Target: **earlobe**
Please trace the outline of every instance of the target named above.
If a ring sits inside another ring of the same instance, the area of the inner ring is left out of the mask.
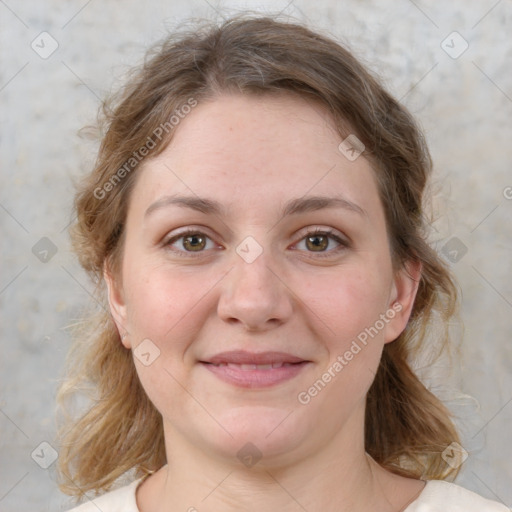
[[[131,348],[131,344],[127,335],[128,331],[126,309],[123,291],[116,279],[112,274],[105,263],[103,276],[106,283],[109,306],[111,314],[119,332],[122,344],[129,349]]]
[[[397,272],[394,279],[393,290],[388,308],[390,320],[386,327],[385,344],[394,341],[404,330],[408,322],[413,309],[414,304],[421,278],[422,265],[420,261],[409,260],[404,267]]]

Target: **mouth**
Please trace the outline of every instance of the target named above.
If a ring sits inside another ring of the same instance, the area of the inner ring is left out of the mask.
[[[225,367],[236,368],[244,371],[255,370],[269,370],[283,367],[284,366],[291,366],[297,364],[302,364],[300,363],[274,362],[276,363],[262,364],[251,364],[223,363],[214,364],[212,363],[204,363],[207,364],[211,364],[216,367]]]
[[[312,362],[290,354],[279,352],[254,353],[243,351],[232,351],[222,353],[203,361],[199,361],[205,368],[222,380],[238,387],[251,388],[261,388],[273,386],[293,378]]]

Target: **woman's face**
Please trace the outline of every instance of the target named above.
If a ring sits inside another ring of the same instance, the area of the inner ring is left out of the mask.
[[[134,363],[146,393],[163,416],[166,440],[226,458],[263,455],[262,462],[280,462],[314,453],[334,443],[360,447],[363,437],[365,395],[374,378],[384,344],[395,339],[407,324],[417,284],[403,273],[393,274],[384,214],[372,170],[363,154],[354,160],[355,152],[343,152],[329,116],[321,107],[291,95],[277,96],[223,96],[194,108],[177,126],[171,144],[158,156],[145,161],[130,196],[121,279],[117,282],[108,277],[112,313],[122,333],[129,332],[122,342],[134,351]],[[418,278],[418,268],[409,271]]]

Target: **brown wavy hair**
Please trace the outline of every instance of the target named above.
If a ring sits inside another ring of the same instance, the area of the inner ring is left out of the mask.
[[[458,310],[458,292],[447,266],[428,242],[427,192],[433,164],[421,130],[409,112],[392,97],[348,49],[329,36],[321,35],[302,23],[245,13],[220,23],[201,20],[174,33],[149,51],[142,65],[135,69],[124,87],[103,104],[99,121],[103,133],[95,167],[80,185],[75,200],[77,223],[71,228],[73,246],[81,264],[96,284],[97,313],[84,319],[68,360],[68,371],[59,390],[58,401],[64,414],[59,432],[60,454],[58,465],[59,485],[64,493],[80,496],[93,489],[96,493],[109,490],[117,479],[131,469],[137,478],[154,472],[166,463],[162,419],[139,382],[130,351],[124,348],[108,307],[103,272],[107,262],[115,275],[119,275],[128,200],[140,164],[130,159],[152,140],[151,156],[156,156],[167,146],[175,130],[170,128],[159,138],[154,135],[188,104],[213,99],[221,94],[296,94],[327,107],[343,139],[352,132],[360,139],[377,178],[380,197],[384,207],[394,269],[401,269],[407,261],[420,260],[423,266],[416,299],[407,327],[394,342],[386,344],[377,373],[367,396],[365,427],[365,450],[383,467],[402,476],[427,479],[445,479],[454,477],[458,471],[445,463],[441,455],[446,446],[460,439],[448,410],[411,370],[410,361],[425,344],[445,347],[449,339],[448,322]],[[80,412],[70,413],[70,399],[84,393],[91,399]]]

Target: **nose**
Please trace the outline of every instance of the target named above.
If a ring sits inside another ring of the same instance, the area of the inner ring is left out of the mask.
[[[217,311],[220,318],[229,323],[243,325],[246,330],[253,331],[263,331],[271,329],[283,324],[290,318],[293,310],[293,294],[286,283],[286,279],[271,267],[277,267],[271,263],[265,251],[253,261],[249,263],[236,254],[234,258],[234,266],[221,283],[221,291]]]

